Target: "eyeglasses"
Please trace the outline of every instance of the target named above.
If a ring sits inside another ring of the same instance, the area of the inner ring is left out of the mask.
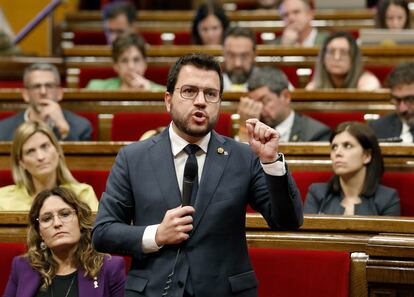
[[[391,103],[398,106],[399,105],[403,102],[406,104],[414,104],[414,95],[410,95],[403,97],[399,97],[395,95],[391,94],[391,100],[390,98]]]
[[[330,48],[332,49],[327,49],[326,53],[326,57],[330,58],[334,58],[338,57],[340,59],[350,58],[350,54],[349,50],[341,49],[336,49]]]
[[[49,213],[47,213],[43,215],[36,219],[39,223],[39,226],[46,229],[47,228],[51,227],[55,221],[55,219],[56,215],[57,215],[60,221],[64,224],[68,223],[72,221],[76,213],[76,210],[67,208],[65,208],[58,211],[57,214]]]
[[[183,99],[192,100],[194,100],[198,95],[200,90],[201,89],[196,86],[188,85],[184,85],[180,88],[174,88],[180,90],[180,94]],[[212,88],[204,88],[206,89],[202,89],[205,101],[211,103],[215,103],[219,102],[221,98],[220,95],[220,91],[216,89]]]
[[[55,83],[46,83],[44,84],[38,84],[30,85],[26,86],[26,88],[32,91],[40,91],[42,88],[43,87],[47,90],[45,91],[50,91],[55,89],[59,86]]]

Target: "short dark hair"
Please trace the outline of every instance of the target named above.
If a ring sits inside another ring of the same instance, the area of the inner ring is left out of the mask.
[[[199,34],[198,27],[200,22],[210,15],[216,16],[220,21],[224,32],[228,28],[229,24],[229,20],[225,12],[221,6],[214,2],[212,3],[204,3],[200,5],[194,17],[192,27],[192,33],[193,43],[199,45],[203,44],[201,38]]]
[[[289,88],[289,82],[285,74],[280,70],[274,67],[267,66],[265,67],[261,67],[254,71],[250,77],[247,82],[247,87],[250,92],[261,87],[266,86],[268,87],[270,91],[279,95],[284,90]]]
[[[223,78],[222,73],[219,62],[216,59],[216,58],[210,55],[202,53],[193,53],[180,57],[176,62],[170,69],[168,76],[167,83],[167,92],[172,93],[174,92],[175,86],[177,82],[178,76],[180,71],[183,66],[190,65],[195,66],[196,68],[215,71],[219,75],[220,83],[220,94],[222,97],[223,91]]]
[[[345,131],[352,135],[358,142],[364,150],[369,150],[371,154],[371,161],[366,166],[366,173],[365,180],[363,184],[363,188],[360,194],[362,196],[369,197],[375,194],[383,174],[384,170],[384,165],[381,152],[376,135],[371,127],[363,123],[357,122],[344,122],[338,125],[334,132],[331,134],[330,141],[331,144],[335,136]],[[329,182],[329,187],[332,192],[339,194],[341,190],[338,176],[335,175]]]
[[[253,44],[253,49],[256,50],[256,46],[257,44],[256,40],[256,36],[254,32],[251,29],[243,27],[233,26],[235,27],[230,27],[225,31],[223,43],[229,37],[243,37],[247,38],[251,40]]]
[[[112,44],[112,57],[114,62],[118,61],[119,58],[125,50],[127,50],[129,47],[134,46],[139,50],[144,58],[145,60],[146,56],[146,45],[145,41],[141,35],[134,33],[131,33],[127,34],[121,35],[116,38]]]
[[[375,20],[376,22],[376,27],[379,28],[388,29],[386,22],[386,13],[388,9],[388,7],[392,4],[400,7],[404,10],[406,17],[406,21],[403,28],[407,29],[411,28],[411,16],[409,8],[408,1],[404,0],[380,0],[377,7],[377,12]]]
[[[385,84],[388,88],[392,89],[399,86],[404,85],[409,85],[414,84],[414,62],[403,62],[396,66],[389,74],[385,82]]]
[[[136,16],[137,12],[136,8],[132,3],[125,1],[119,1],[117,2],[112,2],[106,5],[103,10],[102,14],[103,18],[104,21],[118,17],[120,15],[124,15],[127,17],[128,23],[132,24],[132,23],[136,21],[137,17]]]

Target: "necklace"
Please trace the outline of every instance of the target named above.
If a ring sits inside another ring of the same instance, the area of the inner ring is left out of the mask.
[[[73,285],[76,275],[77,276],[76,272],[72,278],[71,282],[66,293],[64,297],[68,297],[69,294]],[[52,297],[54,297],[53,286],[51,286],[51,293]]]

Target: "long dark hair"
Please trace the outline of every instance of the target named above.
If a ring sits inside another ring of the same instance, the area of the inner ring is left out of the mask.
[[[330,144],[336,135],[346,131],[356,139],[363,149],[369,151],[371,155],[371,161],[366,166],[366,174],[362,191],[361,190],[360,196],[370,197],[375,194],[383,174],[384,170],[384,165],[380,149],[376,135],[370,126],[359,122],[345,122],[338,125],[336,129],[332,134],[330,138]],[[341,189],[339,180],[339,176],[335,175],[329,182],[329,191],[339,195]]]
[[[411,16],[408,4],[408,1],[404,0],[381,0],[378,4],[377,12],[375,20],[376,22],[376,27],[379,28],[388,29],[386,22],[386,13],[388,9],[388,7],[392,4],[399,6],[403,9],[406,15],[406,21],[403,28],[407,29],[411,28]]]

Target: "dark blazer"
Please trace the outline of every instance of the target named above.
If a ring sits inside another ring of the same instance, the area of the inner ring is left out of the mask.
[[[257,296],[257,280],[249,259],[245,231],[245,218],[247,203],[261,213],[272,228],[297,229],[303,222],[303,216],[300,195],[292,178],[289,173],[283,176],[272,176],[264,174],[262,167],[257,157],[248,146],[212,132],[196,200],[193,227],[190,239],[182,245],[169,296],[182,296],[187,281],[191,277],[191,285],[197,297]],[[161,223],[166,211],[182,204],[176,176],[168,129],[165,129],[161,134],[141,142],[137,142],[121,149],[109,176],[106,189],[102,196],[93,233],[93,242],[98,250],[133,255],[133,259],[126,283],[126,296],[160,297],[163,291],[168,275],[172,270],[177,253],[178,246],[164,246],[158,252],[146,254],[141,250],[143,233],[148,225]]]
[[[125,267],[124,258],[117,256],[113,256],[111,258],[106,257],[103,265],[97,279],[98,288],[95,288],[93,278],[84,277],[84,271],[80,269],[77,275],[79,297],[124,297],[125,271]],[[18,256],[13,259],[12,266],[12,270],[3,297],[31,297],[36,295],[41,285],[41,278],[39,273],[32,268],[27,258]]]
[[[295,112],[294,120],[290,136],[288,140],[292,142],[309,141],[328,141],[330,137],[331,131],[329,127],[314,119],[305,115],[300,114]]]
[[[370,122],[369,124],[373,129],[377,137],[380,141],[382,140],[394,138],[399,138],[401,134],[402,130],[402,122],[398,114],[394,112],[386,115],[377,120]],[[414,126],[410,130],[413,135],[414,133]]]
[[[361,197],[362,203],[355,205],[355,215],[369,215],[392,216],[400,216],[400,200],[396,190],[382,185],[379,185],[373,197]],[[307,195],[304,206],[304,213],[313,214],[343,214],[345,209],[340,204],[343,198],[343,195],[337,195],[329,192],[328,183],[315,183],[310,186]]]
[[[92,139],[92,127],[90,122],[86,119],[74,113],[67,110],[62,109],[64,116],[70,127],[70,131],[68,136],[63,140],[68,141],[87,141]],[[24,111],[16,114],[1,121],[0,122],[0,141],[12,141],[14,132],[18,126],[24,122]],[[58,139],[60,139],[60,136],[57,131],[54,131]]]

